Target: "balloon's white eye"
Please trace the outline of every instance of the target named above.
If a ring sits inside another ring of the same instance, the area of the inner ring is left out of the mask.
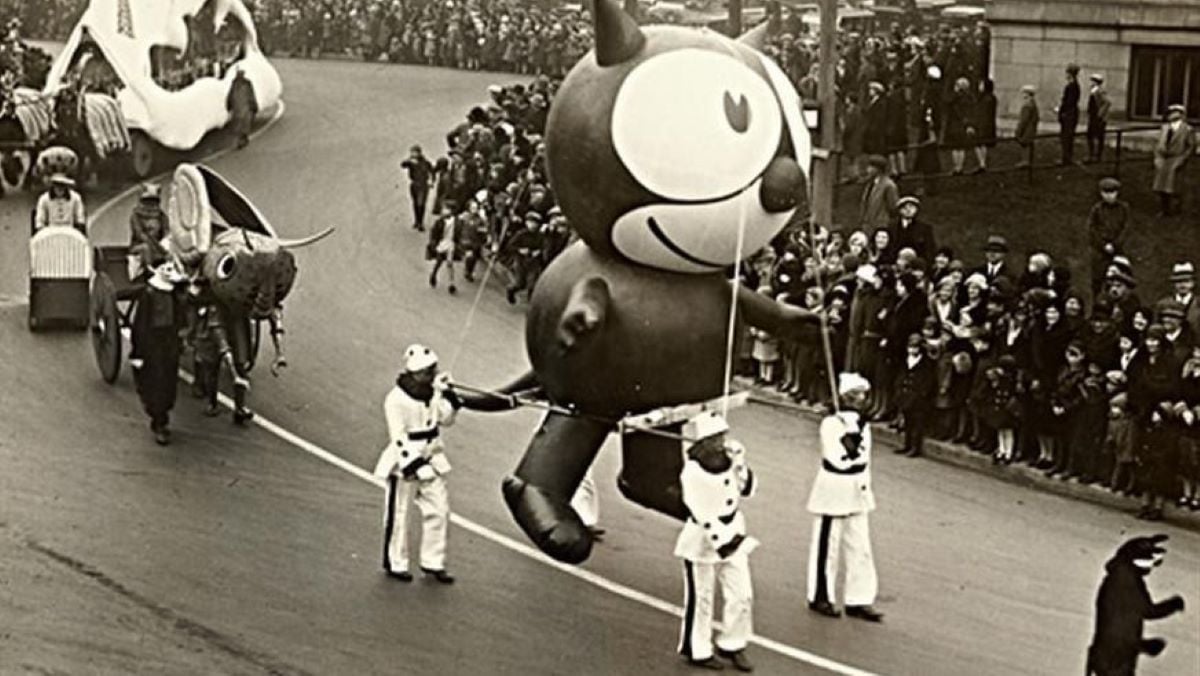
[[[682,201],[708,200],[728,196],[745,188],[762,174],[778,148],[783,125],[779,104],[768,82],[751,68],[731,56],[709,50],[685,49],[664,53],[647,60],[628,75],[615,99],[612,120],[612,137],[615,150],[627,169],[644,187],[662,197]]]
[[[236,257],[232,254],[227,254],[218,261],[216,268],[217,277],[221,280],[227,280],[233,276],[237,268]]]

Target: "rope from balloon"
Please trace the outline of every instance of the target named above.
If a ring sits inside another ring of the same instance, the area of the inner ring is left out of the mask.
[[[823,350],[830,390],[831,399],[835,413],[840,413],[840,405],[838,393],[828,321],[824,297],[822,297],[822,307],[818,312]],[[816,283],[819,288],[824,289],[821,272],[826,262],[824,252],[817,244],[814,219],[809,218],[809,237],[817,264],[815,268]]]
[[[723,418],[728,418],[729,400],[732,382],[732,366],[737,326],[737,308],[741,279],[741,270],[746,220],[746,210],[745,201],[741,200],[739,206],[739,219],[735,253],[735,258],[727,334],[721,414]]]
[[[487,288],[489,280],[499,256],[499,247],[504,241],[511,219],[506,217],[500,231],[497,241],[497,251],[491,256],[479,285],[474,299],[458,336],[452,356],[449,362],[449,370],[453,370],[460,356],[472,324],[475,315],[483,294]]]
[[[612,418],[589,413],[516,394],[507,394],[467,385],[454,381],[451,386],[455,389],[470,393],[511,400],[517,406],[536,409],[568,417],[581,418],[617,428],[618,433],[633,431],[693,444],[697,439],[684,435],[655,428],[651,426],[627,423],[624,418]]]

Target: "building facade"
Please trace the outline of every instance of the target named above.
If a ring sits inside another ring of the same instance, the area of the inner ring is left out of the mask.
[[[1085,98],[1090,73],[1103,73],[1113,106],[1113,120],[1159,121],[1169,105],[1183,103],[1192,119],[1200,119],[1200,0],[994,0],[987,13],[992,29],[992,73],[1002,115],[1016,116],[1021,104],[1020,90],[1023,85],[1035,85],[1043,119],[1052,119],[1064,81],[1064,69],[1069,62],[1078,64]]]

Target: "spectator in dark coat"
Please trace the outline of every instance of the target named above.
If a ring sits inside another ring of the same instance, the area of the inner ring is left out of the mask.
[[[874,154],[868,158],[867,181],[862,194],[860,212],[859,227],[865,231],[873,231],[878,228],[890,226],[897,213],[898,189],[895,183],[888,174],[888,160],[881,155]]]
[[[1173,461],[1178,434],[1171,423],[1170,413],[1179,395],[1181,367],[1164,348],[1165,331],[1163,325],[1153,324],[1146,331],[1143,351],[1131,369],[1129,380],[1129,403],[1133,413],[1135,428],[1135,452],[1138,458],[1139,484],[1145,493],[1145,502],[1137,518],[1149,520],[1162,520],[1165,501],[1176,488]]]
[[[1121,185],[1117,179],[1108,177],[1100,180],[1099,185],[1100,199],[1092,205],[1088,218],[1088,226],[1092,288],[1093,294],[1099,293],[1102,287],[1107,267],[1113,256],[1123,250],[1122,244],[1130,223],[1130,208],[1128,203],[1119,199],[1118,195]]]
[[[863,122],[863,152],[869,155],[886,155],[888,148],[888,117],[887,102],[883,96],[885,89],[881,83],[871,82],[868,86],[867,100],[864,107]]]
[[[921,456],[928,422],[932,415],[932,406],[936,383],[936,375],[934,363],[925,352],[921,333],[912,333],[907,337],[904,361],[899,364],[894,390],[895,404],[904,417],[904,446],[894,452],[911,457]]]
[[[899,216],[891,229],[891,243],[898,250],[910,247],[923,260],[932,260],[937,247],[932,225],[917,219],[921,201],[915,196],[906,196],[897,201]]]
[[[1088,162],[1098,162],[1102,160],[1105,143],[1105,137],[1108,119],[1111,108],[1111,102],[1104,87],[1104,74],[1094,73],[1090,76],[1091,85],[1087,105],[1087,124],[1086,131],[1088,147]]]
[[[976,139],[975,152],[978,163],[978,171],[987,171],[988,151],[997,145],[997,135],[996,124],[998,108],[998,101],[994,93],[994,82],[990,79],[983,79],[980,84],[981,92],[976,102],[975,115]]]
[[[1035,97],[1036,89],[1031,85],[1024,85],[1021,90],[1023,98],[1022,106],[1020,110],[1018,123],[1014,135],[1023,152],[1023,158],[1017,163],[1019,167],[1028,166],[1031,149],[1038,131],[1039,112]]]
[[[942,127],[942,146],[950,150],[953,165],[952,174],[959,175],[963,174],[967,148],[975,147],[977,130],[975,128],[975,103],[971,94],[969,81],[963,77],[955,81],[954,88],[947,106]]]
[[[1066,82],[1064,86],[1060,104],[1056,110],[1060,126],[1060,142],[1062,149],[1061,165],[1068,165],[1074,162],[1073,155],[1076,130],[1079,119],[1079,103],[1081,99],[1081,90],[1077,78],[1079,70],[1079,65],[1072,63],[1066,67]]]

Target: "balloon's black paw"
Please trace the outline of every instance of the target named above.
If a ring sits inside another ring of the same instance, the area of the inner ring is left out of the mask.
[[[545,553],[556,560],[566,563],[577,564],[587,559],[591,552],[593,538],[588,528],[584,525],[568,502],[548,493],[536,486],[528,484],[520,478],[510,476],[503,481],[503,493],[510,510],[518,524],[532,541]]]

